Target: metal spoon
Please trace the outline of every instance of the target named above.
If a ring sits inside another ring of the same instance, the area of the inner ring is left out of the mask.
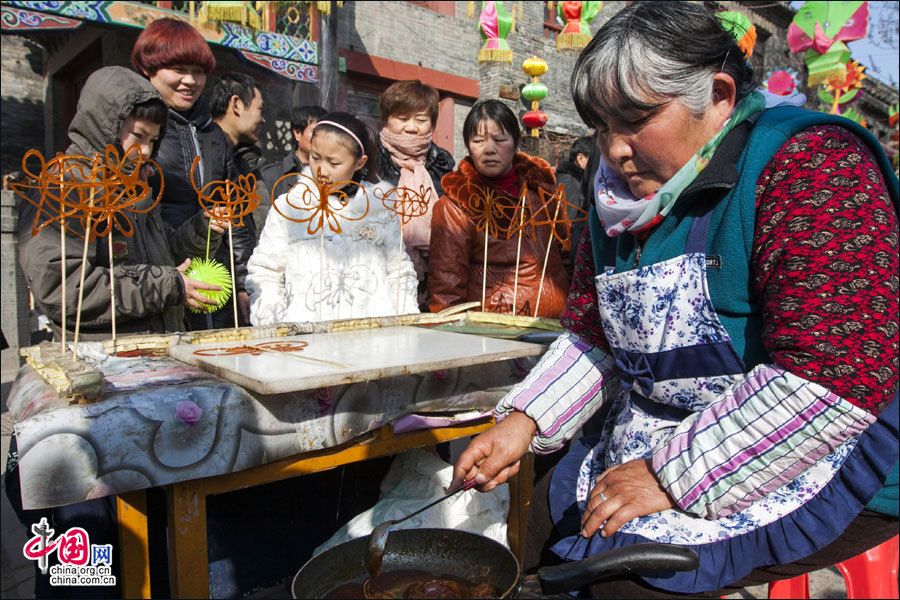
[[[430,503],[422,508],[399,519],[386,521],[375,527],[370,535],[367,549],[366,566],[370,579],[378,576],[382,563],[388,536],[391,528],[395,525],[403,522],[446,500],[460,492],[470,490],[477,484],[473,479],[466,482],[458,489]]]

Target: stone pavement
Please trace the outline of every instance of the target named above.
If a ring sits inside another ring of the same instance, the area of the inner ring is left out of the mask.
[[[21,599],[33,597],[33,583],[34,567],[22,554],[22,548],[26,540],[24,528],[20,525],[12,508],[7,499],[4,484],[0,494],[0,530],[0,599]],[[17,371],[18,363],[13,349],[2,350],[2,375],[0,379],[2,399],[2,443],[0,458],[2,473],[6,472],[6,461],[13,422],[6,408],[6,398]],[[811,577],[811,597],[816,598],[846,598],[846,591],[841,577],[834,567],[816,572]],[[261,591],[249,597],[256,598],[277,598],[290,596],[289,581],[283,585]],[[727,597],[734,599],[768,598],[766,586],[757,586]],[[543,598],[534,585],[526,589],[520,597]]]

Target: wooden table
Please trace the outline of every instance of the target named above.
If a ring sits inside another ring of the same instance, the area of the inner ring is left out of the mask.
[[[390,455],[478,434],[493,426],[492,419],[477,423],[418,431],[395,435],[389,426],[384,426],[365,439],[320,451],[298,454],[275,462],[229,474],[176,483],[168,486],[168,526],[170,589],[173,598],[208,598],[210,594],[207,538],[206,500],[209,495],[219,494],[331,469],[347,464]],[[121,564],[121,587],[124,598],[150,598],[149,546],[146,493],[142,490],[119,495],[117,499]],[[528,454],[523,461],[519,474],[510,481],[510,510],[508,520],[508,535],[511,549],[521,561],[523,556],[526,524],[533,483],[532,455]]]

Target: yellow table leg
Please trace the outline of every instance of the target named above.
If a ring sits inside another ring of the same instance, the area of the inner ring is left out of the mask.
[[[117,512],[119,545],[121,588],[124,599],[137,598],[144,599],[150,598],[149,550],[146,494],[144,490],[139,490],[117,495]]]
[[[168,534],[170,589],[173,598],[209,598],[209,570],[207,546],[206,493],[199,481],[188,481],[171,485],[169,489]]]
[[[437,429],[425,430],[395,435],[389,425],[375,432],[373,438],[339,447],[297,455],[250,469],[208,478],[172,484],[170,490],[168,511],[170,592],[174,598],[210,598],[207,538],[206,499],[208,495],[218,494],[330,469],[347,464],[394,454],[411,449],[478,434],[492,426],[493,421]],[[528,518],[520,524],[523,530]],[[531,475],[526,479],[531,486]]]
[[[533,491],[534,467],[534,455],[529,452],[524,455],[520,462],[519,472],[509,480],[510,502],[510,510],[507,522],[510,549],[519,561],[520,565],[524,565],[524,558],[528,518]]]

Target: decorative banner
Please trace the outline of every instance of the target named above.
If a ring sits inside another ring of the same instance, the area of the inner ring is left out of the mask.
[[[327,16],[331,14],[331,2],[327,1],[316,1],[315,4],[319,13]],[[335,4],[337,8],[342,8],[345,2],[341,1],[336,1]],[[314,2],[310,2],[311,5]]]
[[[200,22],[214,24],[218,21],[234,22],[258,30],[262,28],[262,18],[259,12],[253,8],[252,2],[244,0],[238,1],[206,0],[201,3],[198,18]]]
[[[796,90],[799,76],[796,70],[788,68],[772,70],[768,73],[762,86],[771,93],[780,96],[787,96],[791,94]]]
[[[3,31],[26,31],[30,29],[73,28],[84,21],[139,28],[143,28],[154,21],[164,17],[177,19],[190,23],[208,42],[243,52],[248,59],[261,66],[298,81],[317,82],[316,72],[305,67],[314,69],[318,61],[317,45],[315,41],[268,31],[256,31],[244,25],[223,20],[213,27],[191,17],[184,12],[163,9],[148,3],[107,1],[27,1],[3,0]],[[218,5],[240,6],[235,2],[214,2]]]
[[[850,51],[845,43],[866,37],[868,22],[868,3],[863,1],[807,1],[797,12],[787,32],[787,38],[791,51],[795,53],[805,51],[805,59],[809,72],[808,85],[811,87],[827,81],[831,78],[846,76],[846,65],[850,57]]]
[[[82,21],[61,16],[47,14],[9,6],[3,5],[0,17],[2,21],[2,31],[9,32],[36,30],[58,30],[75,29],[81,26]]]
[[[827,84],[818,90],[818,98],[827,105],[830,105],[830,114],[843,114],[838,105],[850,103],[857,95],[862,86],[862,80],[866,78],[865,67],[860,65],[857,61],[850,61],[845,66],[845,72],[843,76],[834,75],[829,79]]]
[[[537,57],[532,57],[523,61],[522,70],[531,77],[531,82],[525,85],[522,90],[522,97],[531,102],[531,109],[522,116],[522,123],[531,130],[531,137],[539,137],[539,129],[546,125],[548,118],[546,114],[539,109],[540,102],[548,95],[548,87],[537,79],[546,72],[548,67],[545,61]]]
[[[868,127],[867,121],[864,116],[858,111],[854,108],[848,108],[841,113],[841,116],[851,120],[864,127]]]
[[[556,3],[558,16],[566,22],[565,26],[557,37],[557,50],[570,49],[578,50],[586,47],[592,38],[589,25],[603,7],[603,1],[563,1]]]
[[[898,120],[900,120],[900,106],[896,103],[889,107],[888,113],[889,117],[889,125],[893,128],[897,127],[898,124]]]
[[[298,81],[310,83],[318,83],[318,68],[314,65],[297,62],[262,54],[246,51],[241,51],[241,53],[248,61],[261,66],[287,78]]]
[[[507,38],[509,34],[514,28],[514,16],[506,8],[502,2],[488,1],[483,1],[481,13],[479,20],[479,30],[484,41],[478,55],[478,62],[512,62],[512,52],[508,45]]]

